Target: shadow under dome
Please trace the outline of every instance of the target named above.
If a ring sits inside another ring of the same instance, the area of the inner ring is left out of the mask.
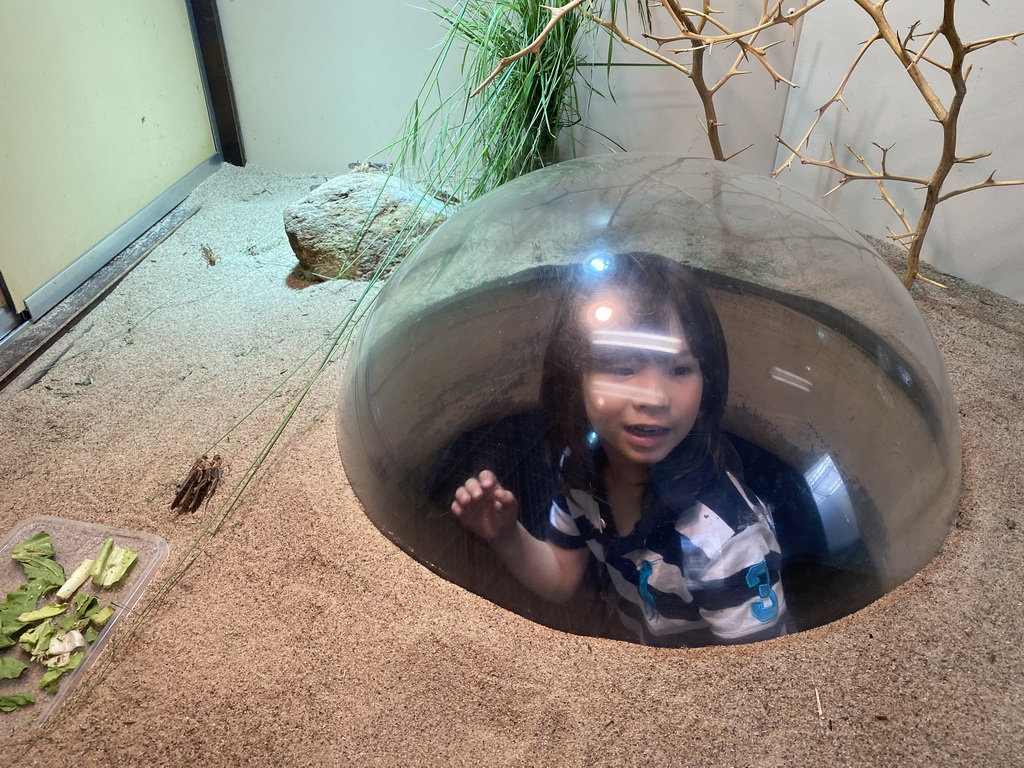
[[[364,323],[352,352],[339,402],[338,439],[347,474],[371,521],[390,539],[440,575],[533,620],[578,633],[616,636],[594,592],[554,606],[526,593],[483,544],[463,529],[447,510],[455,487],[479,469],[502,467],[502,481],[521,497],[523,524],[538,533],[556,483],[545,463],[538,416],[541,366],[563,273],[569,265],[605,253],[650,250],[688,265],[705,281],[722,323],[730,356],[730,390],[725,425],[743,459],[747,484],[772,507],[783,551],[785,591],[798,629],[819,625],[864,606],[919,571],[939,550],[954,520],[960,481],[960,444],[956,410],[943,361],[917,308],[900,282],[864,241],[822,208],[771,179],[704,159],[625,153],[565,162],[524,176],[465,206],[441,226],[386,285]]]

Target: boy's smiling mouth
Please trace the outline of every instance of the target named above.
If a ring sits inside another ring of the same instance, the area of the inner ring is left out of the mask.
[[[672,431],[669,427],[652,424],[625,424],[623,429],[625,441],[636,449],[644,451],[657,448],[663,444],[666,438],[668,438]]]
[[[670,431],[668,427],[652,424],[628,424],[623,426],[626,431],[639,436],[653,436],[663,434]]]

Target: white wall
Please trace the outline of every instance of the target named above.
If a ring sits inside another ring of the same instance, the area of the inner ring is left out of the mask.
[[[221,0],[219,6],[248,161],[274,170],[344,173],[349,162],[365,159],[397,138],[410,107],[434,59],[443,29],[430,13],[404,0],[300,0],[287,4],[267,0]],[[818,106],[829,97],[871,26],[863,12],[848,0],[834,0],[807,15],[795,48],[789,28],[773,33],[784,41],[769,53],[782,75],[792,74],[800,89],[776,88],[755,62],[749,62],[750,74],[733,80],[717,97],[728,152],[753,142],[755,146],[732,162],[766,173],[776,168],[775,132],[798,137]],[[1016,214],[1024,205],[1024,188],[984,190],[941,205],[927,243],[925,259],[941,269],[1024,301],[1024,274],[1017,255]],[[872,141],[894,145],[890,162],[930,176],[927,161],[934,153],[939,131],[890,55],[879,48],[846,91],[850,112],[836,110],[833,122],[820,126],[812,152],[822,153],[827,141],[849,142],[870,152]],[[614,68],[610,85],[617,101],[594,99],[589,123],[630,150],[708,155],[698,102],[684,77],[670,69]],[[966,180],[982,180],[993,169],[1002,179],[1024,178],[1024,153],[1016,139],[1024,117],[1023,48],[1005,43],[976,54],[962,133],[962,154],[993,149],[994,157],[959,171]],[[865,181],[826,198],[822,203],[859,231],[884,238],[895,221]],[[1024,4],[1019,0],[961,0],[959,18],[969,38],[1024,28]],[[779,180],[815,198],[835,182],[810,167],[796,167]],[[941,5],[935,0],[906,0],[888,5],[904,27],[920,17],[926,24]],[[723,21],[749,17],[761,0],[719,0]],[[733,48],[717,47],[710,64],[718,72],[732,62]],[[607,151],[597,135],[583,133],[583,154]],[[912,189],[893,189],[910,212],[921,203]],[[621,62],[648,62],[642,54],[625,50],[616,55]],[[638,38],[643,31],[634,19],[628,33]],[[594,83],[607,87],[600,74]]]
[[[405,0],[299,0],[286,4],[271,0],[223,0],[218,4],[240,120],[247,161],[272,170],[341,173],[350,162],[364,159],[395,140],[437,54],[435,47],[446,31],[430,12]],[[707,155],[698,100],[684,75],[673,70],[629,67],[613,70],[611,88],[616,100],[594,98],[589,122],[628,149]],[[750,168],[768,172],[774,164],[774,135],[782,124],[786,87],[776,92],[768,75],[757,72],[735,80],[721,93],[728,153],[754,143],[738,160]],[[773,58],[785,75],[791,73],[796,47],[788,27],[764,38],[787,40],[773,51]],[[753,20],[762,0],[721,0],[730,17]],[[736,50],[721,48],[711,58],[711,67],[721,72],[732,62]],[[607,151],[598,135],[582,131],[583,154]],[[652,59],[630,49],[621,49],[617,61],[647,63]],[[600,36],[596,50],[584,52],[593,61],[603,61],[606,40]],[[643,31],[637,18],[627,18],[629,35],[640,38]],[[457,78],[459,57],[452,57],[448,73]],[[608,90],[603,74],[598,71],[593,78],[600,89]]]
[[[832,143],[840,161],[857,165],[843,145],[849,143],[877,167],[880,154],[871,142],[892,147],[887,158],[889,171],[931,177],[941,145],[941,129],[889,49],[877,43],[844,92],[849,111],[834,106],[816,132],[808,155],[824,160]],[[940,205],[925,242],[924,260],[942,270],[1024,302],[1024,275],[1020,255],[1020,216],[1024,208],[1024,186],[982,190],[954,198]],[[993,170],[1001,180],[1024,179],[1024,151],[1020,138],[1024,115],[1024,47],[1003,42],[969,56],[973,65],[959,133],[959,156],[992,151],[992,157],[956,169],[944,190],[984,181]],[[806,132],[818,108],[830,98],[873,25],[865,13],[851,3],[837,2],[806,16],[794,77],[803,86],[790,97],[783,133],[793,144]],[[885,204],[876,200],[878,189],[871,181],[852,182],[820,202],[856,230],[882,238],[888,237],[887,227],[900,231],[900,222]],[[1024,4],[1018,0],[961,0],[957,7],[957,24],[964,42],[1024,29]],[[921,20],[921,30],[933,29],[942,4],[931,0],[915,0],[887,5],[890,16],[903,32],[914,21]],[[779,181],[817,199],[839,181],[835,174],[805,165],[779,175]],[[911,184],[886,185],[914,223],[921,209],[922,193]],[[947,100],[951,89],[937,70],[923,67],[929,78]],[[780,146],[779,163],[790,154]]]
[[[665,65],[651,67],[655,60],[643,51],[623,46],[615,52],[615,63],[632,65],[611,68],[609,82],[602,67],[596,70],[593,81],[598,88],[615,98],[593,98],[587,123],[628,150],[666,152],[686,156],[711,156],[704,128],[705,115],[699,99],[687,75]],[[774,87],[773,80],[762,67],[751,61],[741,66],[750,73],[730,79],[715,98],[726,157],[752,144],[731,162],[767,174],[774,168],[775,150],[774,136],[781,128],[789,86]],[[771,61],[783,77],[791,77],[796,53],[796,31],[787,26],[765,31],[757,44],[779,43],[771,51]],[[714,6],[732,29],[755,25],[759,18],[762,0],[718,0]],[[725,73],[737,58],[736,46],[719,46],[706,57],[709,82]],[[609,142],[593,132],[581,131],[582,155],[606,152]],[[627,17],[620,27],[633,39],[644,43],[642,26],[629,3]],[[663,11],[652,9],[653,34],[667,37],[676,31]],[[664,45],[660,53],[686,67],[693,61],[688,54],[672,54],[670,50],[685,47],[685,43],[674,42]],[[600,62],[606,57],[607,37],[597,34],[595,50],[588,52],[590,60]],[[651,41],[646,41],[649,48],[657,48]]]
[[[402,0],[258,0],[221,0],[218,4],[247,162],[272,170],[332,174],[347,172],[348,163],[366,159],[396,138],[438,52],[432,48],[443,38],[443,29],[433,15]]]

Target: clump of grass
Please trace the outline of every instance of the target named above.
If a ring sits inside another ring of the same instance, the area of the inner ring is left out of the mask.
[[[585,76],[591,68],[582,55],[598,27],[580,14],[567,14],[552,28],[537,53],[522,56],[504,68],[488,87],[475,96],[474,92],[503,59],[514,56],[539,37],[552,18],[552,10],[565,6],[569,0],[555,0],[546,4],[538,0],[458,0],[452,3],[431,2],[432,10],[448,30],[436,60],[410,112],[401,138],[384,152],[397,150],[396,171],[435,191],[440,189],[462,200],[473,199],[510,180],[555,161],[559,137],[581,123],[586,100],[600,93]],[[444,75],[454,57],[461,56],[461,81],[447,93]]]
[[[501,87],[486,91],[476,98],[475,115],[484,130],[477,137],[488,187],[496,186],[554,161],[559,133],[580,123],[578,81],[577,77],[582,60],[579,54],[581,17],[573,15],[554,28],[547,43],[536,55],[526,57],[511,66],[503,73]],[[536,0],[516,0],[489,5],[477,2],[465,4],[468,12],[451,20],[451,32],[467,41],[472,52],[462,69],[468,85],[482,82],[493,68],[496,61],[513,55],[533,41],[548,22],[549,11]]]

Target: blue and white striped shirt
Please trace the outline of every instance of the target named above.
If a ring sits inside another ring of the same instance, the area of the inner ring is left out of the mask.
[[[646,492],[642,517],[625,537],[616,534],[607,502],[579,489],[554,499],[545,536],[549,542],[566,549],[588,548],[602,565],[617,598],[616,605],[624,626],[643,642],[654,645],[694,645],[749,642],[785,634],[785,601],[780,578],[780,549],[768,509],[729,470],[714,476],[706,467],[701,477],[677,480],[654,477]]]

